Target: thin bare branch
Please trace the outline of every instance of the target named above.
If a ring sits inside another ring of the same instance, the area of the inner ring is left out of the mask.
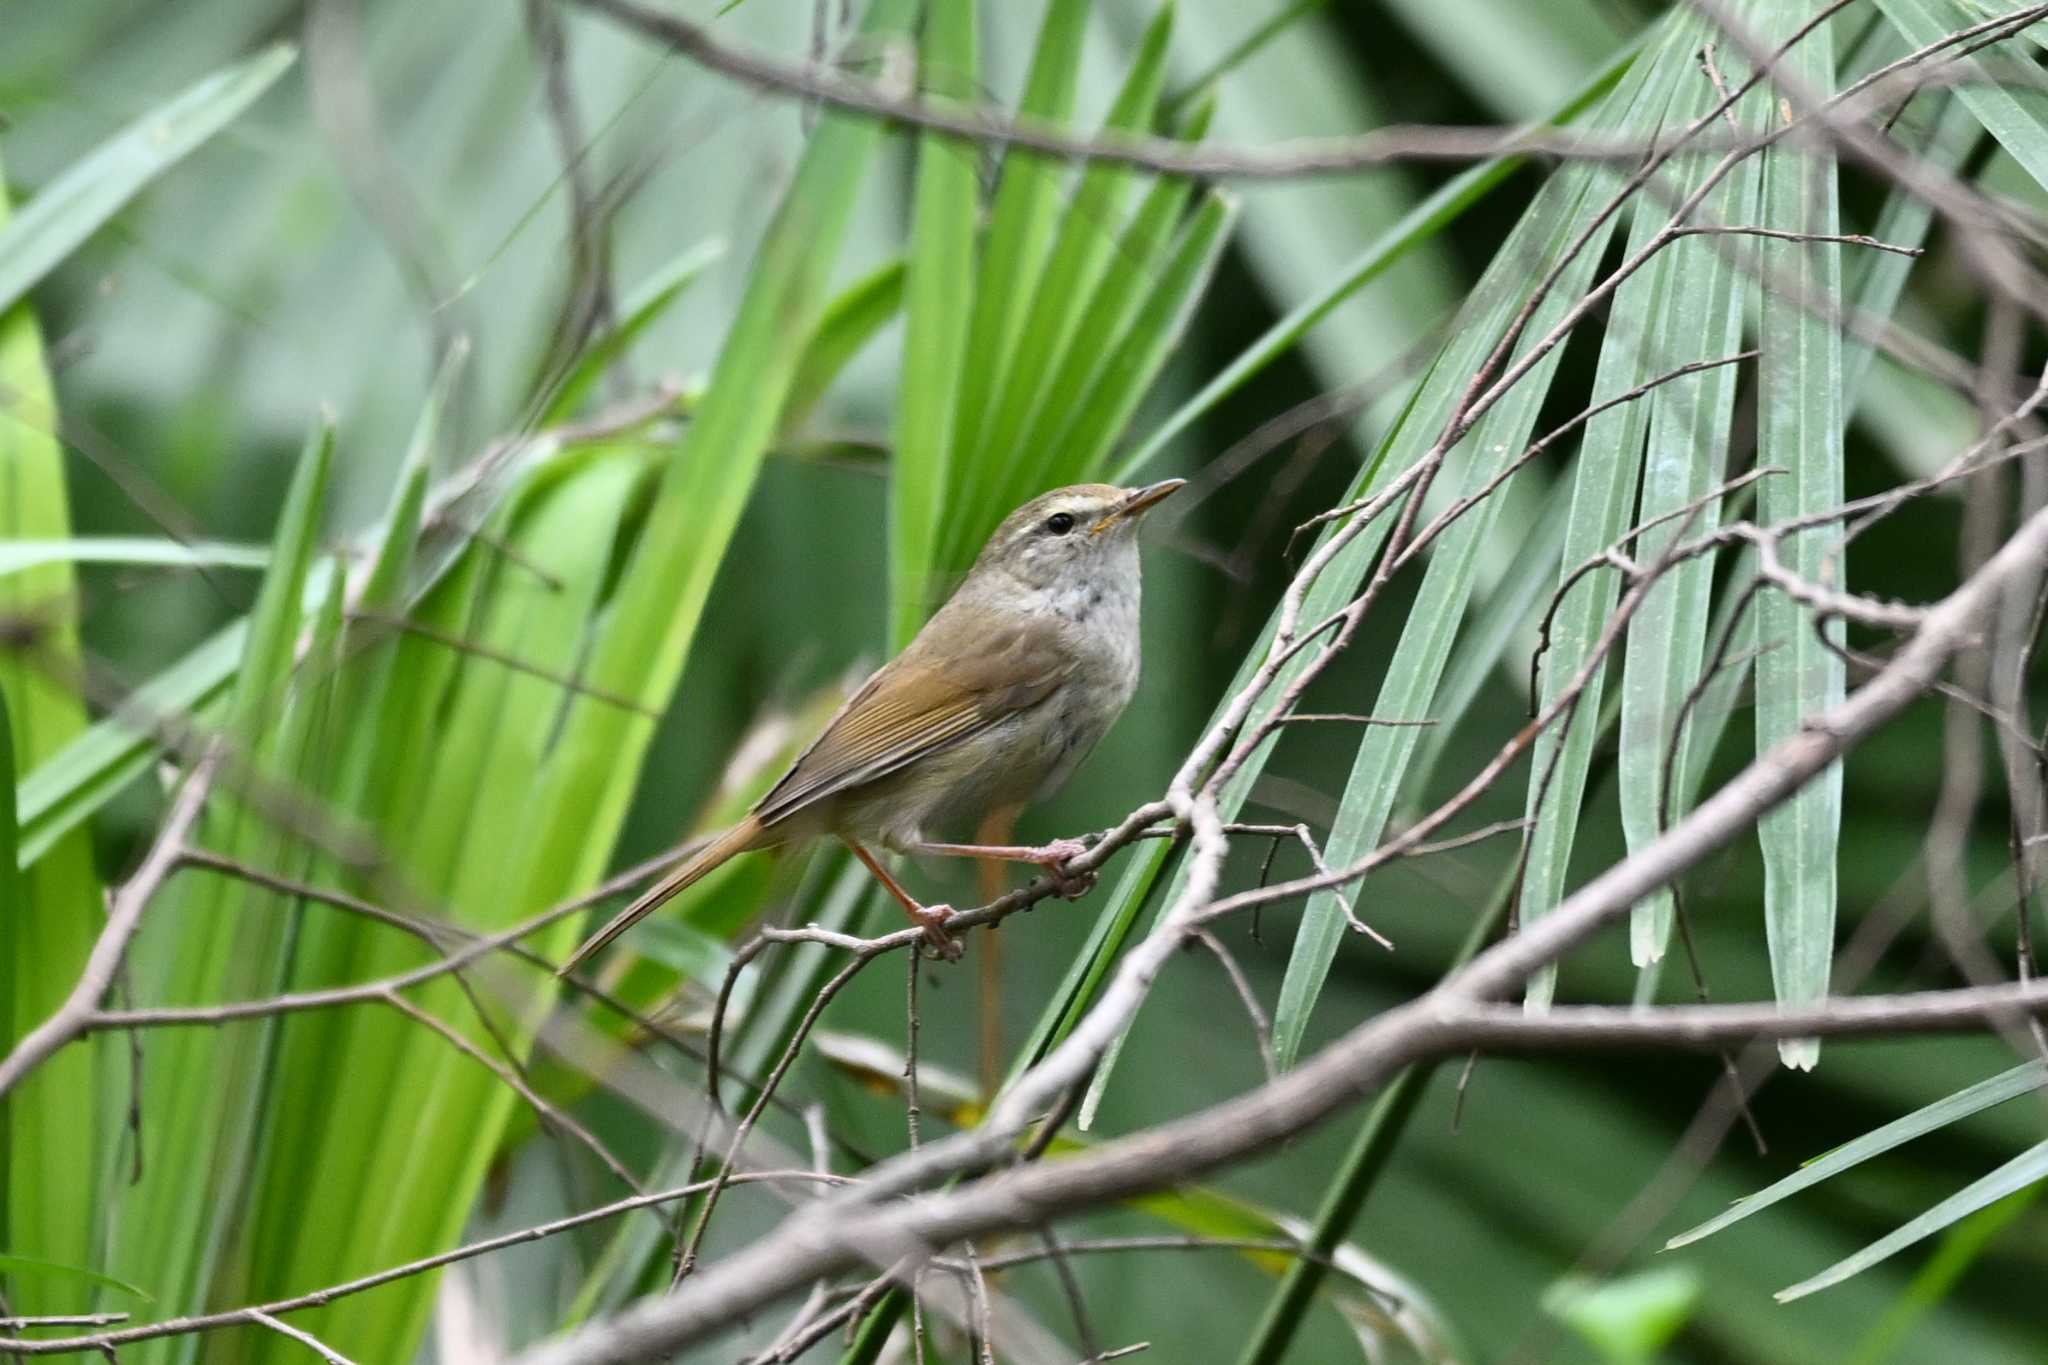
[[[299,1295],[247,1307],[162,1320],[113,1331],[60,1338],[0,1338],[0,1350],[27,1356],[113,1350],[136,1342],[186,1335],[256,1322],[256,1314],[275,1317],[328,1304],[346,1297],[510,1247],[525,1245],[632,1211],[674,1202],[704,1192],[710,1180],[628,1198],[442,1252]],[[853,1183],[847,1178],[803,1170],[775,1170],[734,1174],[727,1183],[784,1183],[842,1185]]]
[[[106,922],[70,994],[50,1017],[26,1033],[0,1063],[0,1096],[4,1096],[43,1061],[87,1030],[99,1005],[114,982],[149,901],[175,871],[184,846],[202,810],[213,780],[214,765],[210,757],[189,775],[142,864],[114,897]]]

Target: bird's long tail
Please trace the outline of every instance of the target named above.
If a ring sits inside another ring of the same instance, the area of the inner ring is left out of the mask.
[[[630,903],[576,949],[556,974],[566,975],[633,926],[638,921],[736,855],[759,846],[763,831],[760,822],[752,814],[715,838]]]

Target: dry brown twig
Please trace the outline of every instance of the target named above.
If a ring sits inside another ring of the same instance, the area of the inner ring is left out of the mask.
[[[526,1245],[634,1211],[671,1203],[702,1193],[711,1182],[702,1181],[670,1189],[637,1195],[391,1267],[355,1279],[291,1297],[223,1311],[179,1317],[112,1330],[61,1338],[0,1338],[0,1351],[26,1356],[71,1354],[86,1351],[107,1351],[135,1343],[259,1322],[259,1316],[275,1318],[327,1304],[371,1289],[511,1247]],[[784,1183],[838,1185],[850,1183],[849,1178],[802,1170],[741,1172],[728,1183]],[[63,1325],[59,1319],[38,1318],[35,1325]],[[73,1315],[119,1319],[127,1315]]]
[[[214,777],[214,761],[209,756],[190,774],[167,816],[150,851],[136,871],[114,896],[105,924],[70,994],[51,1016],[22,1036],[0,1063],[0,1098],[61,1047],[88,1031],[102,1001],[113,984],[151,898],[173,871],[203,808]]]
[[[904,70],[891,80],[891,60],[884,57],[882,79],[863,79],[815,61],[796,62],[719,39],[705,25],[629,0],[575,0],[579,4],[685,56],[698,65],[770,93],[820,103],[897,124],[957,135],[972,142],[1018,148],[1065,158],[1110,161],[1160,173],[1211,178],[1286,179],[1353,172],[1402,161],[1464,161],[1523,154],[1629,162],[1639,160],[1647,150],[1641,140],[1600,140],[1553,129],[1520,127],[1460,128],[1426,125],[1387,127],[1358,137],[1299,140],[1284,147],[1241,148],[1190,144],[1172,139],[1134,134],[1077,135],[1064,129],[1015,118],[992,107],[934,103],[917,95]]]

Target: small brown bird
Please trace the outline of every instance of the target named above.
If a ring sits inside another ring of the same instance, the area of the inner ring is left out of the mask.
[[[1045,796],[1061,785],[1115,721],[1134,692],[1140,669],[1138,522],[1143,513],[1184,484],[1175,478],[1132,490],[1097,484],[1055,489],[1019,507],[995,530],[962,584],[898,657],[869,677],[747,817],[711,841],[604,925],[560,969],[570,971],[657,907],[737,854],[833,835],[841,839],[944,952],[957,957],[958,947],[943,932],[952,908],[919,903],[865,847],[873,842],[902,853],[995,858],[1039,864],[1078,893],[1086,883],[1065,877],[1064,864],[1084,848],[1070,839],[1039,847],[929,843],[927,829],[967,826],[989,809]]]

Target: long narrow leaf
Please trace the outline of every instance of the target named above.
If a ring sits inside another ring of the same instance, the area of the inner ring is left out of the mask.
[[[251,104],[293,63],[295,49],[280,43],[244,61],[207,76],[111,138],[42,189],[0,233],[0,313],[5,311],[157,176],[216,133]]]
[[[1020,300],[1023,315],[984,421],[959,437],[967,482],[953,508],[943,566],[964,569],[988,531],[1027,491],[1037,456],[1020,445],[1035,408],[1054,399],[1048,384],[1079,323],[1082,307],[1108,266],[1116,243],[1116,221],[1136,175],[1130,168],[1100,160],[1083,168],[1042,270],[1024,278],[1029,292]],[[1105,129],[1128,131],[1149,128],[1163,82],[1174,8],[1166,3],[1155,13],[1105,121]],[[990,364],[990,356],[977,350],[977,370]]]
[[[1876,1156],[1984,1110],[2048,1086],[2048,1062],[2036,1061],[2016,1066],[1884,1125],[1804,1165],[1796,1172],[1744,1198],[1720,1215],[1674,1236],[1665,1242],[1665,1249],[1675,1249],[1700,1240]]]
[[[368,827],[379,829],[397,749],[409,738],[407,677],[398,670],[408,638],[392,638],[391,616],[404,610],[408,571],[418,543],[429,478],[441,448],[443,418],[465,357],[461,347],[452,348],[417,420],[377,552],[355,598],[355,616],[341,625],[329,647],[333,660],[322,664],[315,644],[304,667],[321,673],[328,715],[316,719],[324,727],[300,779],[315,781],[318,797],[332,810],[353,812]],[[397,933],[373,921],[315,910],[300,929],[289,966],[291,990],[320,989],[354,980]],[[266,1131],[258,1179],[263,1189],[291,1188],[318,1166],[318,1153],[334,1132],[354,1119],[333,1113],[343,1086],[331,1084],[275,1109]],[[354,1019],[345,1011],[317,1011],[284,1019],[278,1042],[278,1070],[289,1077],[375,1062],[370,1053],[350,1051]],[[248,1261],[259,1268],[285,1264],[302,1243],[322,1240],[327,1230],[308,1228],[296,1200],[259,1199],[247,1235]],[[303,879],[375,896],[383,889],[361,870],[286,847],[274,855],[301,863]]]
[[[76,537],[12,540],[0,546],[0,577],[48,564],[77,563],[180,567],[217,567],[261,570],[268,565],[268,546],[208,542],[183,543],[159,537],[133,536],[80,536]]]
[[[890,642],[893,649],[904,645],[925,619],[949,474],[954,420],[970,314],[978,178],[973,147],[928,131],[919,140],[911,243],[907,264],[905,348],[890,485]],[[946,101],[975,98],[977,68],[974,5],[942,4],[928,8],[923,24],[921,69],[929,95]]]
[[[103,1226],[91,1216],[114,1123],[95,1073],[110,1044],[91,1038],[66,1048],[25,1080],[0,1108],[0,1245],[67,1264],[95,1264]],[[98,936],[102,893],[85,831],[47,833],[28,852],[28,804],[19,788],[4,798],[10,827],[4,876],[12,888],[6,913],[0,916],[0,1040],[9,1040],[40,1024],[62,1003]],[[22,638],[0,649],[0,725],[11,749],[5,780],[40,768],[72,742],[87,720],[73,681],[82,663],[76,633],[76,582],[69,562],[48,560],[0,578],[0,614]],[[53,385],[33,308],[25,301],[0,308],[0,554],[22,544],[63,542],[72,531]],[[17,1312],[66,1306],[58,1295],[37,1284],[9,1297]],[[7,223],[7,196],[0,182],[0,224]]]
[[[152,1152],[139,1185],[124,1192],[111,1261],[117,1272],[147,1286],[173,1310],[201,1305],[232,1221],[221,1210],[235,1208],[245,1179],[255,1101],[264,1080],[267,1029],[220,1032],[177,1030],[153,1041],[139,1101]],[[276,774],[286,756],[275,723],[282,713],[332,455],[333,427],[323,420],[310,435],[279,518],[272,563],[250,616],[238,678],[226,706],[223,729],[232,751],[224,766],[223,791],[202,817],[198,837],[208,848],[244,859],[268,844],[273,809],[249,788],[251,773]],[[243,922],[244,887],[224,879],[182,881],[161,914],[146,920],[129,957],[139,992],[147,998],[175,1000],[245,999],[276,989],[284,927],[275,916],[258,914]],[[167,1359],[176,1348],[166,1343],[144,1353]]]
[[[1547,598],[1562,551],[1574,497],[1571,480],[1561,479],[1532,499],[1541,510],[1527,524],[1527,533],[1506,556],[1510,567],[1454,646],[1431,718],[1406,774],[1403,805],[1420,800],[1435,767],[1462,720],[1507,670],[1522,676],[1516,682],[1526,682],[1526,672],[1510,654],[1521,632],[1533,629],[1533,619]],[[1496,496],[1509,494],[1541,477],[1532,468],[1521,485],[1506,486]],[[1502,537],[1513,535],[1503,524]]]
[[[1763,481],[1758,506],[1767,524],[1824,512],[1841,504],[1844,484],[1842,336],[1832,313],[1842,297],[1841,248],[1829,241],[1767,240],[1760,245],[1763,278],[1760,333],[1759,462],[1790,472]],[[1842,773],[1837,763],[1758,823],[1765,864],[1765,919],[1776,998],[1787,1007],[1810,1005],[1826,997],[1832,965]],[[1796,733],[1807,718],[1841,701],[1846,684],[1841,656],[1816,633],[1815,615],[1778,592],[1760,600],[1756,722],[1758,752]],[[1777,231],[1828,236],[1840,233],[1836,168],[1831,149],[1780,140],[1764,152],[1763,222]],[[1814,583],[1839,582],[1843,571],[1841,529],[1831,524],[1789,538],[1782,554],[1787,567]],[[1833,87],[1832,36],[1823,25],[1786,55],[1785,66],[1806,88],[1827,92]],[[1818,1060],[1818,1040],[1781,1041],[1779,1055],[1787,1066],[1809,1070]],[[1787,37],[1799,16],[1767,6],[1760,30],[1774,42]],[[1839,620],[1826,627],[1838,644],[1842,627]]]
[[[1703,785],[1708,764],[1719,745],[1742,697],[1755,661],[1757,621],[1754,599],[1747,593],[1756,576],[1756,554],[1748,547],[1738,558],[1705,635],[1708,648],[1722,648],[1719,669],[1701,685],[1688,723],[1687,748],[1680,785],[1674,789],[1674,808],[1690,809]]]
[[[1168,271],[1181,214],[1195,186],[1183,177],[1162,177],[1150,188],[1116,246],[1117,268],[1106,271],[1083,309],[1074,338],[1062,356],[1018,445],[1014,470],[1007,481],[1004,500],[1019,500],[1034,489],[1075,482],[1094,475],[1095,452],[1075,450],[1060,434],[1084,424],[1110,428],[1112,437],[1124,419],[1100,413],[1090,424],[1090,392],[1105,371],[1105,359],[1118,353],[1120,343],[1141,347],[1149,333],[1132,326],[1139,312],[1170,286],[1163,276]],[[1178,131],[1190,141],[1200,139],[1213,113],[1213,102],[1203,102]]]
[[[1641,850],[1686,809],[1665,792],[1689,792],[1689,747],[1681,739],[1671,765],[1666,760],[1685,700],[1698,681],[1707,630],[1714,561],[1705,557],[1673,565],[1646,594],[1630,627],[1624,653],[1618,775],[1623,832],[1630,852]],[[1660,522],[1635,540],[1632,550],[1641,562],[1655,563],[1671,543],[1712,530],[1720,521],[1719,502],[1708,493],[1726,479],[1738,370],[1722,365],[1663,384],[1652,397],[1638,521]],[[1669,290],[1648,338],[1653,370],[1724,359],[1741,349],[1744,298],[1755,276],[1754,254],[1745,238],[1696,236],[1676,241],[1663,252]],[[1755,219],[1759,176],[1755,157],[1738,165],[1704,201],[1694,219],[1709,224],[1747,224]],[[1661,891],[1633,907],[1630,957],[1639,968],[1662,958],[1671,931],[1674,905],[1669,891]],[[1694,79],[1673,104],[1673,124],[1689,123],[1712,108],[1720,97],[1710,84]],[[1688,194],[1719,158],[1703,154],[1674,160],[1675,190]],[[1743,127],[1755,127],[1766,117],[1760,91],[1731,111]]]
[[[147,769],[157,754],[152,718],[171,716],[202,716],[202,710],[222,695],[246,647],[247,619],[223,628],[187,653],[180,661],[134,692],[125,708],[83,730],[20,781],[17,796],[22,835],[19,857],[24,868],[37,862],[66,835]]]
[[[77,1282],[118,1291],[144,1303],[153,1301],[151,1296],[137,1286],[88,1268],[56,1263],[37,1258],[11,1254],[0,1254],[0,1270],[34,1278],[45,1278]]]
[[[1528,924],[1554,906],[1563,892],[1601,710],[1606,670],[1594,671],[1567,722],[1544,733],[1533,748],[1526,813],[1532,820],[1518,918]],[[1651,400],[1646,398],[1599,413],[1588,422],[1571,476],[1573,492],[1556,586],[1623,533],[1633,513]],[[1593,386],[1594,403],[1613,401],[1648,380],[1655,371],[1649,338],[1656,312],[1665,299],[1669,276],[1668,257],[1652,262],[1617,290]],[[1572,582],[1551,618],[1548,650],[1541,661],[1535,706],[1539,711],[1553,705],[1592,653],[1618,598],[1619,584],[1611,573],[1594,573]],[[1653,73],[1644,97],[1645,127],[1663,122],[1693,35],[1692,26],[1676,23],[1656,50]],[[1636,203],[1626,250],[1633,254],[1645,248],[1661,222],[1653,206]],[[1548,1004],[1556,974],[1545,970],[1531,979],[1525,996],[1533,1009]]]
[[[1233,197],[1213,192],[1205,197],[1165,260],[1149,297],[1115,345],[1095,359],[1095,379],[1081,391],[1070,422],[1049,445],[1055,456],[1053,472],[1043,481],[1063,483],[1097,477],[1117,438],[1184,333],[1228,239],[1238,207]]]
[[[1840,1261],[1819,1274],[1777,1292],[1774,1296],[1780,1303],[1793,1301],[1842,1282],[1918,1241],[1945,1230],[1974,1212],[2048,1178],[2048,1142],[2041,1142],[1855,1254]]]
[[[964,369],[956,410],[953,446],[956,451],[978,450],[1024,324],[1060,209],[1063,169],[1058,162],[1017,149],[1004,157],[977,274],[967,351],[976,361]],[[1069,118],[1079,78],[1081,48],[1090,7],[1089,0],[1049,0],[1017,113],[1021,116],[1060,125]],[[958,558],[958,542],[949,539],[944,559],[949,563]],[[976,506],[984,501],[977,483]]]

